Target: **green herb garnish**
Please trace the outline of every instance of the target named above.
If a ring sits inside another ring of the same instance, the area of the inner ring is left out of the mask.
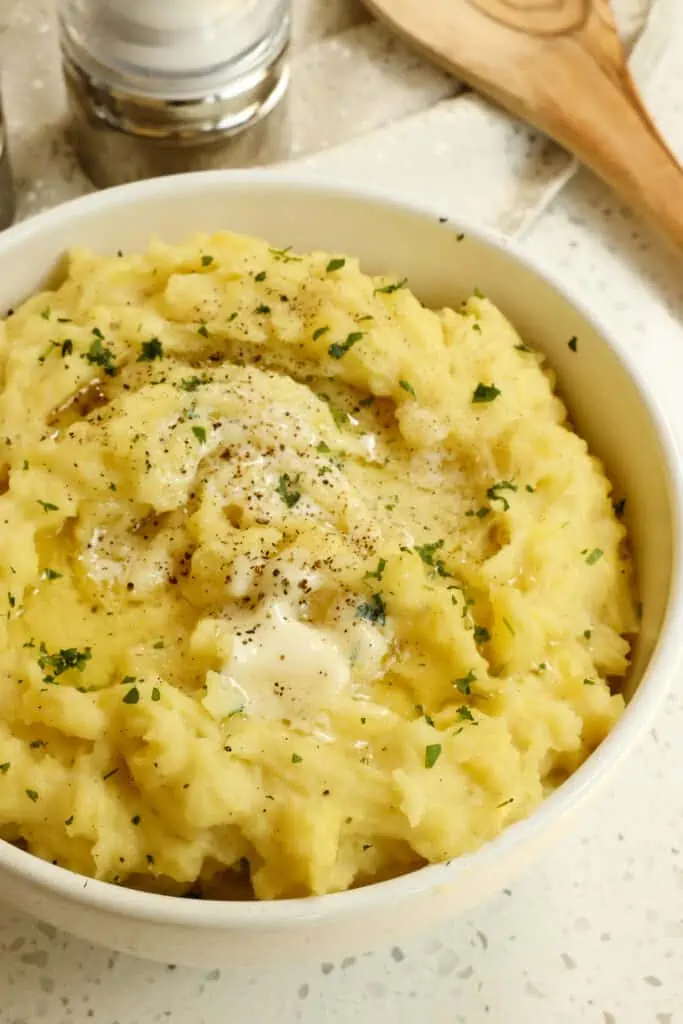
[[[453,684],[456,687],[458,691],[464,695],[471,695],[472,690],[471,689],[472,683],[476,681],[476,676],[474,670],[470,670],[466,676],[455,680]]]
[[[67,339],[62,342],[61,347],[61,354],[63,358],[73,353],[73,340]]]
[[[620,519],[623,515],[625,510],[627,498],[622,498],[613,503],[613,508],[615,515]]]
[[[32,789],[25,789],[26,794],[31,801],[35,803],[39,798],[38,792]]]
[[[322,326],[324,327],[317,328],[314,332],[312,337],[314,341],[318,340],[318,339],[330,331],[329,326]]]
[[[480,644],[488,642],[490,639],[490,635],[489,630],[485,627],[478,625],[476,625],[474,629],[474,638],[476,643]]]
[[[352,346],[361,340],[364,336],[364,332],[352,332],[347,337],[345,341],[341,343],[334,343],[329,346],[328,353],[333,359],[340,359],[350,350]]]
[[[495,400],[502,392],[493,384],[488,385],[480,382],[475,389],[472,395],[472,403],[475,404],[489,403]]]
[[[154,361],[163,357],[163,346],[161,341],[156,337],[142,343],[141,348],[141,352],[136,362]]]
[[[461,705],[461,706],[457,708],[457,714],[459,718],[464,721],[468,721],[474,723],[475,721],[474,717],[469,707],[465,705]]]
[[[291,254],[292,246],[287,247],[282,249],[269,248],[269,251],[276,261],[287,262],[301,261],[302,257]]]
[[[584,678],[583,680],[583,684],[586,685],[595,685],[595,680],[588,678]]]
[[[57,511],[59,507],[49,502],[41,501],[43,500],[38,499],[37,502],[43,509],[45,512],[52,511]]]
[[[294,764],[298,764],[302,763],[303,759],[299,754],[293,753],[291,756],[291,762]]]
[[[103,344],[103,334],[95,327],[92,332],[95,336],[95,340],[91,344],[84,357],[90,364],[101,366],[107,376],[114,377],[117,373],[114,352]]]
[[[604,553],[602,549],[594,548],[586,554],[585,560],[587,564],[591,566],[597,563],[602,557]]]
[[[451,575],[446,569],[443,560],[439,559],[435,559],[435,554],[444,546],[444,539],[415,547],[415,551],[419,556],[424,564],[435,569],[440,576],[445,577],[450,577]]]
[[[46,568],[43,573],[43,578],[49,581],[52,581],[61,578],[64,575],[50,568]]]
[[[400,281],[375,289],[373,294],[392,294],[399,290],[404,288],[407,284],[407,278],[405,278]]]
[[[151,700],[154,702],[158,702],[160,699],[160,692],[159,688],[155,686],[151,692]]]
[[[301,492],[294,489],[300,478],[298,474],[295,478],[290,478],[289,474],[285,473],[280,476],[278,485],[276,489],[285,504],[289,508],[294,507],[299,501],[301,497]]]
[[[197,333],[204,338],[208,339],[210,336],[209,330],[205,324],[201,324],[197,330]]]
[[[409,381],[401,379],[399,382],[399,386],[408,393],[414,397],[416,397],[416,393],[413,386]]]
[[[200,387],[209,383],[210,383],[210,379],[205,376],[202,377],[196,376],[189,378],[185,378],[180,381],[178,386],[182,390],[188,392],[194,392]]]
[[[346,262],[345,258],[332,258],[328,263],[326,268],[326,272],[330,273],[338,270],[344,267]]]
[[[504,480],[488,488],[486,495],[492,501],[501,501],[503,506],[503,511],[508,511],[510,508],[510,504],[506,497],[498,492],[502,491],[517,492],[517,486],[509,480]]]
[[[136,686],[132,686],[126,693],[122,699],[123,703],[130,705],[133,705],[138,703],[140,699],[140,694],[138,689]]]
[[[11,766],[11,762],[3,762],[5,763],[0,763],[0,774],[6,774],[9,770]]]
[[[576,336],[573,336],[568,342],[569,349],[573,352],[577,352],[578,340]]]
[[[266,315],[271,313],[271,309],[268,305],[262,304],[257,306],[254,313],[261,315]]]
[[[209,267],[213,262],[215,258],[211,255],[206,254],[201,257],[201,265],[204,267]]]
[[[425,747],[425,757],[424,764],[426,769],[431,769],[435,765],[442,753],[442,748],[441,744],[430,744]]]
[[[91,648],[87,647],[83,650],[72,648],[63,648],[52,654],[48,653],[43,642],[40,646],[41,655],[38,660],[39,667],[44,670],[49,669],[49,674],[45,675],[43,681],[51,684],[58,677],[69,670],[84,671],[86,663],[92,659]]]
[[[364,579],[369,579],[373,578],[379,581],[382,579],[382,576],[387,563],[385,558],[380,558],[378,562],[377,567],[374,571],[369,571],[364,574]]]
[[[383,600],[380,594],[376,593],[371,596],[370,601],[362,603],[357,609],[357,614],[364,619],[382,626],[386,624],[386,608]]]
[[[199,442],[203,445],[206,441],[206,428],[198,426],[192,426],[192,432]]]
[[[267,275],[265,270],[263,270],[256,274],[254,280],[257,282],[262,282],[266,280]]]

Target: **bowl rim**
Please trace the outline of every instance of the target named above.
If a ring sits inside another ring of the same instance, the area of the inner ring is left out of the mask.
[[[528,817],[515,824],[474,852],[439,864],[427,865],[398,877],[338,893],[273,901],[244,901],[195,900],[131,889],[78,874],[0,841],[0,871],[81,907],[144,923],[214,931],[286,929],[330,919],[341,921],[386,904],[417,899],[435,890],[448,889],[474,866],[485,871],[495,863],[510,858],[521,845],[538,839],[551,823],[567,819],[587,792],[596,790],[644,732],[666,693],[677,663],[683,661],[683,646],[676,642],[679,629],[683,632],[683,574],[680,567],[683,532],[683,460],[669,422],[633,359],[598,315],[586,306],[574,287],[566,285],[555,273],[541,266],[516,243],[491,229],[468,222],[466,218],[449,216],[442,228],[455,234],[464,232],[480,244],[508,256],[563,297],[596,332],[627,371],[655,427],[667,473],[672,522],[672,567],[666,611],[660,633],[636,694],[613,730],[577,771]],[[367,203],[433,220],[444,220],[435,204],[398,198],[380,189],[338,185],[299,171],[275,169],[205,171],[140,181],[76,198],[18,224],[0,235],[0,256],[47,229],[103,210],[113,211],[134,201],[167,197],[170,203],[182,191],[183,197],[212,189],[286,190]]]

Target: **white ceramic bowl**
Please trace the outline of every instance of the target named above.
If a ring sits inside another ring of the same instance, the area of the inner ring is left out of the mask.
[[[546,844],[558,836],[623,756],[631,752],[663,696],[678,664],[683,617],[680,564],[681,530],[681,472],[667,428],[655,403],[615,339],[557,284],[518,253],[478,229],[444,222],[439,213],[267,173],[216,172],[150,181],[101,193],[66,205],[15,228],[0,237],[0,310],[15,305],[46,282],[67,247],[84,245],[107,252],[145,248],[152,236],[179,242],[196,231],[230,229],[268,238],[274,246],[330,249],[360,256],[366,270],[405,276],[427,305],[456,304],[477,286],[502,308],[529,343],[548,354],[578,430],[604,460],[620,493],[625,493],[643,606],[643,626],[629,682],[630,704],[618,726],[584,766],[531,816],[473,855],[364,888],[326,897],[262,903],[196,901],[142,893],[87,879],[38,859],[6,843],[0,843],[0,898],[64,929],[101,944],[152,959],[201,966],[217,964],[272,965],[295,959],[325,959],[342,953],[362,951],[464,910],[504,884]],[[569,351],[567,340],[575,335],[579,340],[578,352]]]

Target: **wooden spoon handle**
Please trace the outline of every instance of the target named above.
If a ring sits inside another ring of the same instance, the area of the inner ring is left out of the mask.
[[[371,8],[436,61],[522,119],[532,123],[568,149],[612,186],[631,205],[644,214],[679,250],[683,252],[683,171],[658,133],[639,98],[627,68],[626,59],[607,0],[365,0]]]

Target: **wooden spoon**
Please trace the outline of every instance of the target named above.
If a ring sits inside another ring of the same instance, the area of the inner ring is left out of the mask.
[[[640,99],[629,72],[608,0],[366,0],[369,8],[434,61],[523,120],[533,124],[577,156],[630,204],[644,215],[679,249],[683,251],[683,170],[658,133]]]

